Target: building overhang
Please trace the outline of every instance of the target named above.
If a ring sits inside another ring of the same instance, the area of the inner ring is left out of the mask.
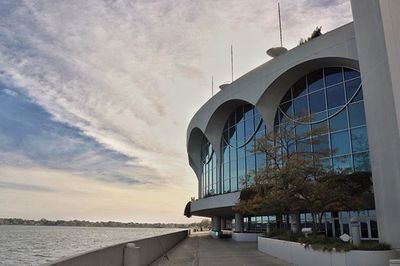
[[[215,215],[221,216],[225,218],[234,218],[234,213],[233,208],[238,201],[240,196],[240,192],[236,192],[232,193],[228,193],[209,197],[196,200],[196,201],[191,202],[191,214],[197,216],[211,217]]]

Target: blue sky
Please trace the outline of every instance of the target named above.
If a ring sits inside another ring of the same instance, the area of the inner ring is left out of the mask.
[[[197,194],[197,181],[187,162],[185,146],[186,127],[194,113],[211,95],[210,82],[212,74],[217,85],[230,79],[229,48],[232,43],[235,50],[235,78],[270,59],[264,54],[268,48],[279,43],[277,22],[276,1],[255,0],[149,1],[139,0],[89,1],[33,1],[11,0],[0,2],[0,216],[7,217],[136,221],[191,222],[182,216],[184,204]],[[316,26],[322,26],[323,33],[352,21],[349,1],[305,0],[292,1],[281,0],[284,45],[290,48],[296,46],[300,38],[309,36]]]

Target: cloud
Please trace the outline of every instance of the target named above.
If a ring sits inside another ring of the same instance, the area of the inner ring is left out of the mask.
[[[211,95],[211,75],[216,86],[230,79],[229,48],[232,43],[235,50],[235,78],[268,60],[264,51],[279,42],[276,1],[255,0],[247,1],[235,0],[205,1],[143,0],[31,1],[17,0],[0,2],[0,79],[3,84],[0,129],[0,172],[7,165],[27,170],[33,167],[60,171],[92,180],[107,181],[110,186],[129,184],[136,186],[144,185],[181,190],[180,204],[197,193],[197,181],[188,165],[185,146],[186,127],[194,113]],[[323,26],[324,32],[351,21],[350,3],[342,0],[333,2],[304,0],[281,0],[284,43],[288,48],[295,46],[300,38],[309,36],[316,26]]]
[[[133,177],[140,167],[142,171],[147,171],[147,175],[153,175],[154,171],[141,166],[136,166],[137,159],[106,148],[94,139],[87,136],[78,128],[53,120],[51,114],[22,94],[8,88],[0,88],[0,104],[1,108],[0,117],[0,158],[0,165],[12,165],[22,167],[31,167],[36,165],[63,170],[74,173],[84,173],[103,181],[124,183],[130,185],[150,182],[142,177]]]
[[[22,184],[9,182],[0,181],[0,188],[5,189],[18,190],[27,191],[46,192],[55,192],[55,190],[46,187],[40,186],[26,184]]]

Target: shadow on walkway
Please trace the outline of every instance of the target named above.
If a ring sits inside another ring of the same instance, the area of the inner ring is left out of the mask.
[[[208,233],[197,233],[191,235],[168,252],[167,255],[159,259],[151,265],[179,265],[224,266],[265,265],[277,266],[290,265],[290,264],[279,259],[263,253],[257,250],[257,243],[251,242],[237,242],[230,239],[212,239]]]

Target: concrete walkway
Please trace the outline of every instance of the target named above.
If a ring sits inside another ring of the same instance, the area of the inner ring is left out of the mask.
[[[266,254],[262,253],[257,250],[257,243],[237,242],[230,239],[213,239],[206,233],[197,233],[191,235],[168,252],[167,257],[162,257],[152,264],[153,266],[160,265],[191,265],[195,266],[199,265],[203,266],[225,266],[223,265],[232,266],[256,265],[275,266],[291,265],[288,263]]]

